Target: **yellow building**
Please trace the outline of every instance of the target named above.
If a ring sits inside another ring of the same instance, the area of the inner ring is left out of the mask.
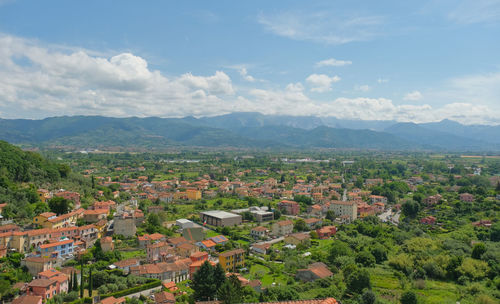
[[[37,192],[39,197],[42,202],[45,202],[51,198],[51,195],[49,191],[45,189],[38,189]]]
[[[52,229],[61,228],[72,226],[75,226],[78,218],[83,216],[84,209],[80,208],[80,209],[58,216],[54,213],[50,212],[45,212],[37,216],[33,219],[33,223],[43,228],[48,228]]]
[[[201,191],[194,189],[187,189],[186,192],[188,200],[200,200],[202,196]]]
[[[240,268],[244,267],[245,251],[242,249],[237,249],[233,250],[224,252],[219,255],[219,262],[225,272],[235,272]]]

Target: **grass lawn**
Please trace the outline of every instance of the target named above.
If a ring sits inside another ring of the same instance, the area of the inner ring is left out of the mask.
[[[424,289],[415,289],[409,282],[407,287],[416,293],[423,302],[421,303],[432,304],[454,304],[459,300],[458,297],[457,285],[452,283],[430,280],[426,280]],[[393,274],[392,270],[390,268],[383,266],[378,266],[375,268],[370,268],[369,271],[371,275],[372,289],[383,298],[387,300],[391,300],[395,303],[398,303],[397,300],[403,291],[399,281]],[[461,301],[461,303],[467,303],[462,301]]]
[[[256,279],[261,280],[263,286],[271,286],[273,282],[277,285],[281,284],[282,285],[286,285],[288,278],[287,276],[281,273],[271,274],[269,268],[263,265],[259,264],[255,264],[251,266],[251,267],[247,278],[251,280]]]
[[[210,238],[216,236],[221,234],[215,231],[206,229],[206,238]]]
[[[136,250],[132,251],[121,251],[121,254],[123,259],[138,258],[146,257],[146,254],[145,250]]]

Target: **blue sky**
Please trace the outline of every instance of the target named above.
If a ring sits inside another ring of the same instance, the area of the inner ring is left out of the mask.
[[[150,116],[170,117],[215,115],[241,111],[255,111],[267,114],[334,116],[341,118],[425,122],[449,118],[465,123],[500,124],[500,0],[424,1],[112,1],[42,1],[0,0],[0,118],[38,118],[62,115]]]

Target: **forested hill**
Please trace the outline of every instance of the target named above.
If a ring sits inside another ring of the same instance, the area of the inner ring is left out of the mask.
[[[7,207],[3,208],[2,215],[7,218],[22,219],[30,219],[41,210],[36,210],[42,208],[46,208],[46,204],[40,204],[39,198],[37,192],[38,187],[43,187],[51,185],[54,187],[67,187],[72,189],[76,189],[82,186],[85,182],[84,178],[72,173],[69,167],[64,164],[58,164],[45,159],[37,153],[24,151],[19,148],[4,141],[0,141],[0,203],[7,203]]]
[[[196,118],[192,117],[178,118],[138,117],[120,118],[93,116],[52,117],[40,120],[18,119],[0,119],[0,140],[5,140],[13,144],[46,149],[61,148],[71,151],[82,150],[121,150],[142,151],[161,150],[191,147],[261,149],[365,149],[388,150],[428,150],[451,151],[500,151],[500,126],[466,126],[447,121],[431,124],[398,123],[390,121],[352,121],[311,117],[274,116],[256,113],[234,113],[214,117]]]

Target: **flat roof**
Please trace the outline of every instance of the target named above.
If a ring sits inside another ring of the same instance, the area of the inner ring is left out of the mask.
[[[202,214],[213,217],[222,219],[226,218],[230,218],[241,217],[240,215],[235,214],[224,211],[214,210],[210,211],[208,211],[202,212],[200,213]]]

